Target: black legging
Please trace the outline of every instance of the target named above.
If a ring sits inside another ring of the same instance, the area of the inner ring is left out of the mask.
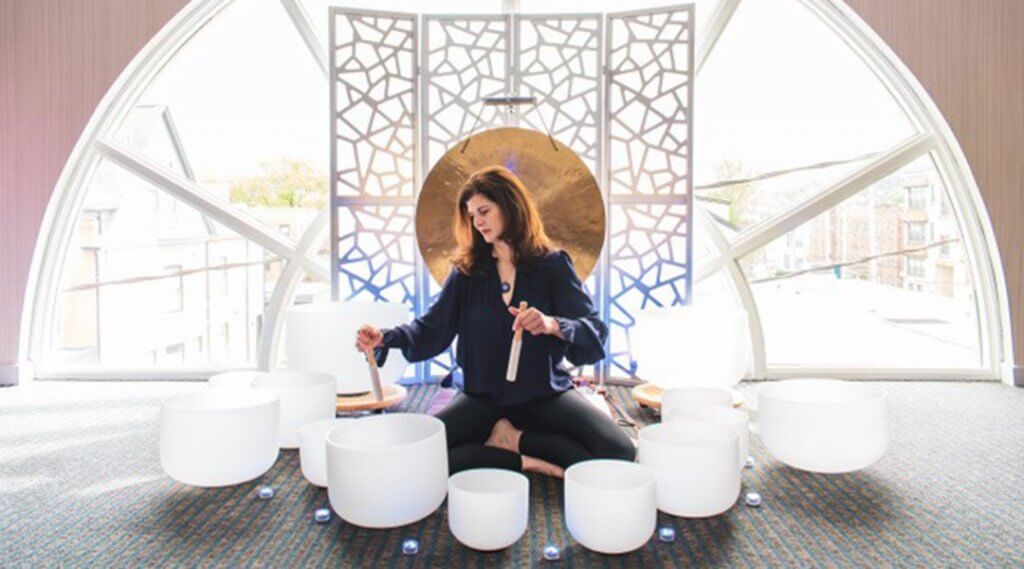
[[[436,416],[444,422],[446,428],[450,474],[468,469],[487,467],[521,471],[521,455],[532,456],[565,468],[584,460],[599,458],[611,458],[632,461],[635,456],[635,448],[630,439],[609,417],[598,410],[580,394],[572,390],[539,400],[508,407],[501,407],[484,398],[460,393]],[[516,428],[523,431],[520,441],[520,454],[484,445],[496,422],[503,417],[508,419]]]

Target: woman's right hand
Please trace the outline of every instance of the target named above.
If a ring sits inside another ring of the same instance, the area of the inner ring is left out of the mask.
[[[370,325],[363,325],[357,332],[356,342],[355,345],[357,350],[362,353],[369,349],[373,349],[377,347],[382,343],[383,335],[379,329]]]

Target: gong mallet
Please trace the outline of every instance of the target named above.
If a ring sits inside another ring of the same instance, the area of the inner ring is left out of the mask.
[[[514,334],[514,336],[511,347],[506,376],[506,380],[510,382],[515,382],[518,370],[518,366],[520,358],[522,346],[522,339],[523,329],[521,326]],[[519,307],[520,314],[527,309],[527,301],[521,301]]]
[[[378,402],[383,402],[383,391],[379,372],[373,348],[366,348],[365,353],[369,366],[371,381],[371,386],[375,400]]]

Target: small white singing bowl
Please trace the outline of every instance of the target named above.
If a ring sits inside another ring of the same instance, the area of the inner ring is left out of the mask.
[[[189,485],[205,487],[215,487],[239,484],[260,477],[274,464],[278,455],[279,400],[277,395],[266,390],[247,388],[221,388],[169,396],[162,401],[160,420],[160,462],[163,469],[171,478]]]
[[[326,437],[329,431],[346,421],[353,420],[346,418],[334,418],[314,422],[304,425],[298,429],[301,474],[312,484],[326,489],[328,483],[326,461]]]
[[[392,528],[415,522],[431,514],[441,505],[447,492],[448,467],[445,424],[432,416],[422,414],[396,413],[347,421],[329,431],[327,438],[328,497],[332,507],[343,520],[358,526],[373,528]]]
[[[837,380],[819,379],[798,379],[770,383],[761,388],[758,394],[758,431],[767,451],[778,460],[794,468],[819,473],[846,473],[866,468],[881,458],[887,450],[889,439],[886,391],[874,385]]]
[[[483,551],[495,551],[509,547],[521,538],[527,528],[529,507],[529,481],[525,475],[507,470],[482,468],[462,471],[450,477],[448,483],[448,519],[450,531],[459,542],[472,549]]]
[[[683,420],[704,421],[722,425],[737,435],[739,447],[739,469],[743,469],[749,452],[749,415],[745,412],[738,409],[708,405],[703,406],[686,406],[673,411],[668,417],[663,416],[663,422],[668,423]]]
[[[566,469],[564,483],[566,525],[571,536],[585,548],[599,553],[620,554],[635,550],[643,546],[653,534],[657,520],[656,479],[653,470],[637,463],[618,460],[597,459],[580,462]]]
[[[668,389],[663,391],[661,399],[661,416],[663,421],[678,411],[689,408],[708,406],[715,406],[727,408],[731,408],[733,400],[731,390],[724,388],[688,386]]]
[[[657,508],[671,515],[692,518],[708,517],[720,514],[734,505],[741,491],[738,436],[727,427],[707,421],[680,420],[667,423],[653,424],[641,430],[639,436],[638,462],[653,469],[657,478]]]
[[[320,372],[298,371],[276,371],[256,374],[253,383],[254,387],[266,389],[278,394],[281,401],[280,439],[281,448],[294,449],[299,447],[298,428],[311,422],[333,418],[336,414],[335,380],[332,376]]]

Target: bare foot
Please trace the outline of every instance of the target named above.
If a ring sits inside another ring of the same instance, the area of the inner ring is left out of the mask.
[[[519,443],[522,435],[522,431],[516,429],[514,425],[505,418],[501,418],[496,422],[488,439],[486,440],[485,445],[506,450],[517,453],[519,452]]]
[[[527,472],[537,473],[560,479],[564,478],[564,469],[556,465],[540,459],[522,454],[522,471]]]

